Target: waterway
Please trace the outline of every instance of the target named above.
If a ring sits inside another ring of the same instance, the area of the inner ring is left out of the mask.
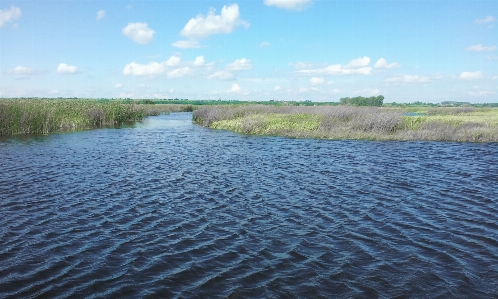
[[[230,298],[430,298],[498,298],[498,144],[423,142],[340,141],[251,136],[207,129],[191,123],[191,113],[173,113],[149,118],[131,127],[93,130],[44,136],[4,138],[0,140],[0,298],[188,298],[207,297]]]

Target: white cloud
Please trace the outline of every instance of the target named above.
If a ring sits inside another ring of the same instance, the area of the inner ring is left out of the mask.
[[[300,70],[305,69],[309,69],[315,66],[315,64],[311,62],[299,62],[295,63],[288,64],[294,66],[295,69]]]
[[[314,87],[319,86],[323,84],[324,84],[325,81],[324,78],[323,78],[314,77],[310,79],[310,85]]]
[[[12,21],[12,20],[20,18],[22,14],[21,9],[17,7],[13,6],[11,6],[10,9],[8,9],[0,10],[0,28],[1,28],[7,23]]]
[[[163,62],[166,66],[171,67],[180,65],[181,59],[179,56],[173,55],[167,61]]]
[[[498,76],[494,76],[493,75],[492,80],[498,80]]]
[[[400,83],[415,84],[426,83],[431,81],[431,78],[426,76],[412,75],[404,75],[402,76],[392,77],[386,79],[386,83]]]
[[[125,66],[123,70],[123,75],[127,75],[142,76],[146,75],[151,76],[156,76],[165,73],[166,71],[170,71],[170,68],[175,67],[179,65],[181,61],[180,57],[173,55],[168,60],[161,62],[150,62],[147,64],[139,64],[135,62],[130,63]]]
[[[205,62],[204,56],[197,56],[194,62],[195,67],[196,66],[202,66],[206,63]]]
[[[483,77],[483,75],[481,71],[478,71],[474,72],[462,72],[460,76],[460,79],[465,80],[475,80],[479,79]]]
[[[217,71],[214,73],[208,76],[208,79],[228,80],[233,80],[234,78],[234,74],[230,72],[223,70],[219,71]]]
[[[466,94],[473,97],[483,97],[497,94],[496,92],[492,91],[471,91]]]
[[[232,89],[231,87],[230,92],[236,93],[241,91],[241,90],[240,86],[236,83],[233,83],[232,85]]]
[[[252,68],[252,65],[251,60],[245,59],[247,58],[241,58],[243,59],[238,59],[231,63],[227,65],[227,69],[229,70],[236,71],[244,70],[248,70]]]
[[[200,14],[194,18],[190,19],[183,29],[181,30],[180,35],[190,38],[190,39],[205,38],[211,35],[224,33],[225,34],[231,33],[236,27],[241,26],[249,27],[249,23],[241,19],[240,18],[239,8],[237,4],[233,4],[229,6],[224,5],[219,16],[215,14],[215,9],[211,8],[207,16],[204,16]]]
[[[100,20],[104,18],[105,16],[105,11],[103,10],[99,10],[97,13],[97,20]]]
[[[172,46],[183,49],[194,48],[200,48],[198,41],[194,40],[180,40],[182,41],[177,41],[173,43],[172,42]]]
[[[114,86],[114,87],[118,89],[122,88],[123,86],[123,84],[119,83]]]
[[[365,56],[364,57],[351,60],[349,63],[344,66],[344,68],[360,68],[368,66],[370,62],[370,58]]]
[[[388,64],[386,60],[387,59],[381,58],[374,64],[374,68],[381,69],[387,69],[398,68],[402,65],[400,65],[397,63],[396,62]]]
[[[299,11],[304,9],[308,7],[313,2],[310,0],[264,0],[264,4],[268,6],[275,6],[279,8],[283,8],[283,9]]]
[[[167,74],[167,78],[171,79],[175,78],[179,78],[184,77],[190,74],[191,70],[187,65],[186,67],[178,68],[168,72]]]
[[[161,74],[165,72],[166,68],[164,62],[160,63],[154,62],[150,62],[147,64],[139,64],[135,62],[134,62],[127,64],[123,70],[123,75],[131,75],[138,76],[149,75],[153,76]]]
[[[270,46],[270,43],[265,41],[263,43],[262,41],[259,47],[261,48]]]
[[[336,64],[318,68],[310,69],[302,69],[296,72],[303,74],[310,75],[348,75],[355,74],[370,75],[372,68],[368,66],[370,62],[370,58],[365,56],[366,57],[351,60],[348,64],[344,65]],[[307,67],[312,65],[308,63],[297,63],[295,68]]]
[[[6,72],[10,74],[23,75],[27,75],[32,74],[34,73],[33,69],[27,67],[21,66],[17,66],[12,69],[11,69]]]
[[[48,93],[51,94],[58,94],[59,93],[58,90],[54,90],[56,89],[52,90]]]
[[[122,33],[126,36],[130,38],[139,44],[148,44],[152,42],[153,40],[153,36],[155,33],[155,31],[149,28],[147,23],[144,23],[138,22],[136,23],[130,23],[125,27],[122,29]]]
[[[357,95],[368,96],[374,96],[379,94],[380,92],[380,90],[378,89],[367,89],[369,88],[361,90],[353,91],[353,93]]]
[[[470,46],[466,49],[469,51],[486,52],[494,51],[498,48],[495,46],[486,47],[488,46],[482,46],[482,44],[479,44],[477,45]]]
[[[486,16],[485,18],[481,19],[476,19],[475,22],[477,24],[484,24],[491,23],[495,22],[495,21],[494,17],[490,16]]]
[[[64,63],[60,63],[57,69],[57,72],[61,74],[73,74],[77,72],[77,67],[75,66],[70,66]]]
[[[274,87],[275,92],[276,91],[281,89],[281,86],[278,85]]]

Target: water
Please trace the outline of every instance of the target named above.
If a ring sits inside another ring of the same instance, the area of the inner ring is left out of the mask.
[[[359,298],[424,297],[487,298],[498,297],[498,144],[475,144],[459,143],[335,141],[244,136],[224,131],[213,131],[191,124],[189,112],[151,117],[133,128],[105,129],[27,138],[13,138],[0,140],[0,298],[7,298],[118,298],[180,298],[198,297],[261,298],[295,297],[308,298],[352,297]]]

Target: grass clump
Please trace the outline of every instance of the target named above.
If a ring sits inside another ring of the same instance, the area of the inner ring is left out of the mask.
[[[193,117],[194,122],[210,128],[231,130],[240,133],[262,135],[276,135],[292,137],[308,137],[332,139],[406,140],[462,141],[471,142],[498,142],[498,109],[478,109],[465,107],[459,108],[437,108],[429,111],[423,115],[409,115],[402,109],[396,109],[376,107],[328,106],[311,107],[301,106],[280,107],[257,105],[245,105],[243,106],[214,106],[202,107],[196,110]]]
[[[32,99],[0,99],[0,135],[37,134],[47,134],[55,132],[71,131],[101,127],[105,125],[119,124],[124,122],[140,120],[149,114],[143,105],[130,104],[126,104],[118,102],[100,102],[89,100],[68,100],[60,99],[54,100]]]

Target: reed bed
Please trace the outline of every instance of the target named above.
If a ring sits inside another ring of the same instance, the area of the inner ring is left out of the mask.
[[[99,102],[91,100],[69,100],[61,99],[54,100],[32,99],[0,99],[0,135],[37,134],[47,134],[55,132],[70,131],[95,128],[101,127],[107,125],[119,124],[125,122],[139,120],[153,112],[147,110],[145,105],[141,105],[116,102]]]
[[[196,110],[193,117],[194,122],[210,128],[231,130],[239,133],[263,135],[275,135],[291,137],[304,137],[334,139],[400,140],[423,140],[446,141],[481,142],[498,142],[498,109],[474,109],[438,108],[434,111],[423,115],[409,116],[405,110],[376,107],[330,106],[309,107],[299,106],[281,107],[258,105],[245,105],[241,106],[210,106],[202,107]]]

